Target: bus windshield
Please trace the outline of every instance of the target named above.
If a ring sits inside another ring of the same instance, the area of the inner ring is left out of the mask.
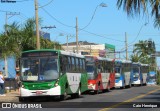
[[[133,76],[135,79],[139,78],[139,73],[134,73]]]
[[[120,74],[116,74],[115,77],[115,79],[120,79],[121,75]]]
[[[57,55],[56,57],[49,56],[51,57],[36,57],[24,58],[22,59],[21,70],[21,77],[22,81],[43,81],[54,80],[58,78],[59,77],[58,70],[58,59]]]
[[[116,73],[121,73],[120,67],[116,67],[115,70]]]
[[[139,73],[139,68],[137,67],[133,67],[133,73]]]
[[[91,79],[95,79],[95,73],[94,72],[95,70],[93,65],[86,65],[86,70],[88,75],[88,79],[91,80]]]
[[[88,73],[93,72],[94,72],[94,66],[92,65],[86,65],[86,70]]]

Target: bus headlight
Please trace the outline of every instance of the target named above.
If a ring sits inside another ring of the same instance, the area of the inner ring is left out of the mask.
[[[118,83],[121,83],[123,81],[121,80],[120,79]]]
[[[21,85],[22,88],[25,88],[24,85]]]
[[[59,79],[56,80],[58,81],[56,81],[54,86],[56,87],[60,84],[57,83],[59,83]]]
[[[91,84],[90,82],[89,86],[93,86],[92,82]]]

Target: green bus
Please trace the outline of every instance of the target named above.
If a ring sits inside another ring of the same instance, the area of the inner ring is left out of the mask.
[[[61,100],[62,100],[66,99],[67,95],[71,95],[72,99],[78,97],[84,92],[88,90],[88,83],[87,74],[85,70],[85,57],[82,55],[77,54],[69,52],[59,50],[47,49],[42,49],[40,50],[32,50],[23,52],[21,57],[20,68],[20,75],[21,83],[19,101],[23,101],[29,97],[46,96],[59,96]]]

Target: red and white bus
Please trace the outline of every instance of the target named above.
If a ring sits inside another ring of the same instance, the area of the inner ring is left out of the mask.
[[[93,56],[85,56],[86,60],[86,69],[88,76],[88,90],[91,92],[98,93],[100,91],[104,91],[108,90],[108,91],[112,88],[114,88],[115,84],[115,78],[114,65],[114,61],[113,63],[112,59],[99,57]]]

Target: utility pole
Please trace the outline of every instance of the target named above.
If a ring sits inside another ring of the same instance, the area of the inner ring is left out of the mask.
[[[128,60],[128,44],[127,37],[127,33],[125,31],[125,40],[126,52],[126,60]]]
[[[11,16],[10,18],[14,16],[15,15],[20,15],[20,12],[8,12],[10,13],[6,12],[5,25],[5,34],[7,37],[7,30],[8,18],[9,20],[8,15],[12,15]],[[5,66],[4,67],[5,77],[8,77],[8,67],[7,56],[5,54],[4,59],[4,64]],[[4,50],[5,50],[5,49],[4,48]]]
[[[15,15],[20,15],[20,12],[6,12],[5,25],[6,25],[5,28],[5,35],[7,35],[7,30],[8,18],[9,20],[8,15],[12,16],[10,18],[14,16]]]
[[[68,51],[68,34],[67,36],[67,53]]]
[[[78,18],[76,16],[76,47],[77,55],[79,53],[78,48]]]
[[[38,13],[38,4],[37,0],[34,0],[35,4],[35,13],[36,27],[36,46],[39,51],[40,48],[40,43],[39,30],[39,26]]]

